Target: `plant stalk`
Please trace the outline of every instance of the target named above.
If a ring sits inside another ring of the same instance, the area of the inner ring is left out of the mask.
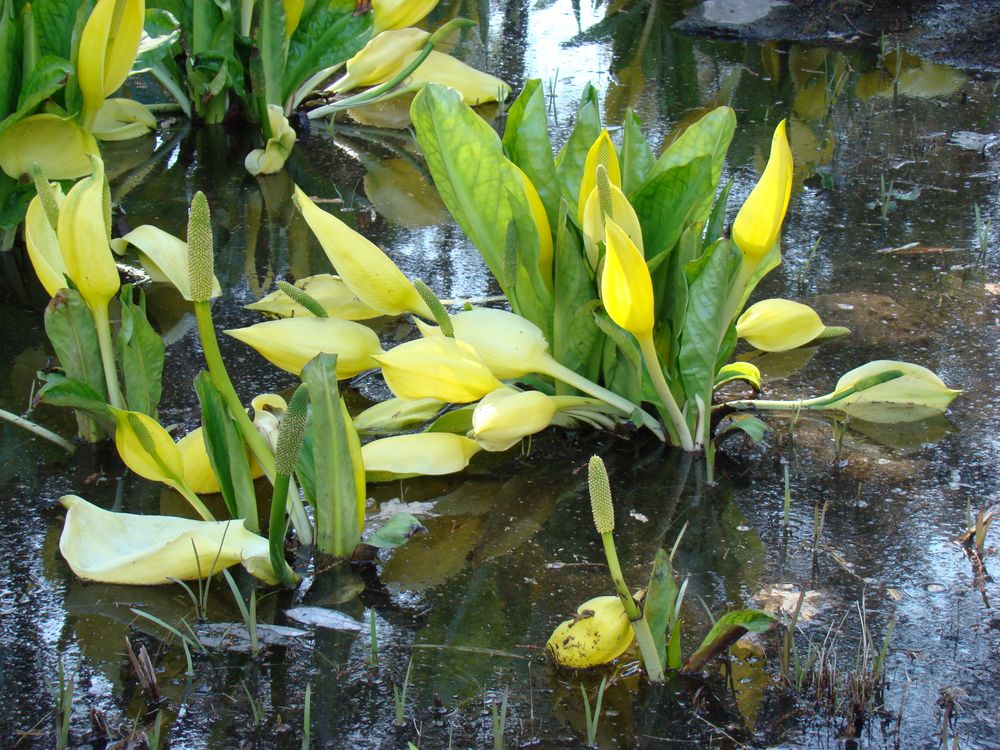
[[[119,385],[111,336],[109,316],[107,305],[99,305],[92,311],[98,338],[100,351],[109,398],[110,405],[123,411],[126,407]]]
[[[640,345],[640,350],[652,383],[677,433],[681,448],[689,452],[693,452],[695,448],[689,427],[674,398],[664,377],[655,348],[651,334],[636,338]]]
[[[62,448],[70,454],[75,453],[75,445],[59,435],[39,425],[32,421],[0,408],[0,419],[7,421],[57,445]]]

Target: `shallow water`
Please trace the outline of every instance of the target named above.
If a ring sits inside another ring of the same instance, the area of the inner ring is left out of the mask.
[[[527,77],[541,77],[550,96],[554,143],[563,142],[585,82],[599,86],[606,122],[619,123],[627,105],[637,109],[655,143],[720,103],[735,106],[740,121],[726,167],[737,207],[760,171],[775,123],[787,115],[797,181],[783,235],[785,261],[757,293],[813,303],[828,325],[849,325],[853,334],[805,353],[760,361],[776,398],[827,393],[841,373],[872,358],[903,359],[932,367],[949,385],[966,389],[945,419],[890,431],[855,422],[837,442],[826,418],[777,419],[764,447],[746,448],[733,439],[719,455],[719,484],[706,486],[703,466],[644,440],[555,433],[502,456],[480,454],[462,476],[373,487],[374,505],[400,499],[428,512],[425,533],[368,572],[315,569],[299,590],[268,595],[257,604],[261,623],[289,624],[282,612],[297,604],[335,607],[366,625],[360,634],[316,629],[289,645],[271,646],[258,661],[237,653],[195,655],[191,678],[180,645],[129,611],[136,606],[175,625],[194,616],[185,591],[87,585],[75,580],[58,554],[59,496],[72,490],[107,508],[184,513],[181,498],[125,473],[111,451],[83,449],[71,461],[47,444],[2,425],[0,493],[10,510],[0,546],[0,737],[6,746],[31,729],[51,732],[49,692],[59,658],[76,677],[73,741],[86,744],[92,707],[116,730],[150,718],[122,651],[126,634],[155,656],[171,747],[300,747],[305,686],[312,684],[312,740],[316,747],[401,748],[409,741],[430,748],[492,746],[492,709],[508,694],[507,745],[548,748],[582,746],[581,680],[593,692],[602,676],[557,673],[541,648],[554,626],[584,600],[610,591],[583,484],[586,459],[597,452],[608,462],[618,513],[616,533],[626,578],[640,587],[657,546],[670,546],[687,523],[675,566],[691,581],[684,615],[686,652],[710,626],[706,612],[765,603],[789,587],[815,590],[818,610],[797,638],[802,654],[835,627],[838,667],[852,669],[860,630],[857,603],[863,600],[876,649],[895,615],[884,714],[863,726],[861,747],[938,747],[944,691],[957,699],[949,732],[967,748],[999,747],[1000,623],[991,606],[998,589],[989,577],[975,588],[972,565],[954,539],[966,529],[966,511],[993,504],[1000,462],[993,359],[997,350],[997,226],[985,257],[979,257],[973,214],[1000,218],[997,150],[973,151],[962,132],[998,133],[998,78],[900,58],[897,85],[878,65],[878,49],[721,43],[677,36],[639,11],[619,25],[615,42],[598,33],[605,6],[557,1],[532,3],[443,3],[438,18],[457,12],[479,19],[483,33],[468,36],[463,53],[519,87]],[[479,257],[428,188],[409,132],[388,133],[344,122],[331,132],[317,126],[297,147],[286,176],[255,180],[242,172],[241,158],[252,145],[244,134],[181,128],[111,150],[113,190],[128,227],[150,222],[181,235],[192,193],[204,189],[212,205],[220,280],[227,291],[214,310],[218,327],[244,326],[257,318],[241,307],[272,289],[274,281],[328,270],[325,257],[288,200],[291,179],[373,240],[444,298],[482,297],[497,291]],[[733,687],[720,676],[677,679],[657,689],[641,686],[626,658],[605,695],[600,747],[848,746],[842,721],[776,687],[777,638],[761,640],[764,657],[733,661]],[[7,291],[0,325],[9,375],[0,381],[0,405],[15,412],[27,408],[33,375],[51,356],[41,327],[44,293],[5,256]],[[188,428],[197,419],[190,384],[201,365],[192,321],[173,291],[149,289],[153,321],[171,342],[161,419]],[[236,342],[221,340],[241,396],[289,388],[294,381]],[[224,582],[216,580],[209,596],[211,622],[240,620]],[[405,726],[394,729],[393,683],[401,684],[411,662]],[[66,435],[74,430],[72,416],[42,407],[34,417]],[[354,383],[353,405],[384,393],[376,377]],[[366,668],[372,613],[378,634],[379,670]],[[898,194],[884,219],[878,201],[882,185]],[[784,464],[792,498],[787,528],[783,522]],[[380,331],[389,340],[410,334],[408,324],[393,324]],[[815,509],[826,508],[814,556]]]

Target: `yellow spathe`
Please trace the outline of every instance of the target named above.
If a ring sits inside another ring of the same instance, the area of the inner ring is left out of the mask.
[[[83,101],[83,113],[82,122],[86,127],[90,127],[105,98],[120,87],[130,72],[139,47],[145,16],[145,0],[98,0],[87,20],[80,38],[76,64],[78,80]]]
[[[817,313],[807,305],[789,300],[777,298],[761,300],[748,308],[739,318],[736,325],[737,335],[759,350],[769,352],[779,352],[800,347],[810,342],[823,333],[825,326]]]
[[[608,220],[606,224],[606,252],[601,281],[601,299],[608,314],[617,325],[641,339],[650,336],[654,325],[654,307],[652,281],[644,258],[627,234],[614,221]]]
[[[59,500],[68,511],[60,539],[60,551],[75,574],[82,579],[114,584],[151,585],[170,584],[176,579],[191,581],[241,562],[253,574],[269,583],[277,583],[270,564],[267,540],[247,530],[241,520],[211,522],[164,516],[149,516],[106,511],[75,495],[65,495]]]
[[[732,237],[744,255],[744,266],[755,266],[771,249],[777,241],[789,201],[792,182],[793,165],[792,156],[786,135],[786,120],[781,120],[774,132],[768,162],[760,179],[740,209],[732,226]]]
[[[0,168],[9,176],[15,179],[31,173],[33,164],[37,162],[48,179],[59,180],[77,179],[91,173],[90,155],[99,155],[99,147],[92,134],[72,120],[53,114],[35,114],[16,123],[0,133]]]
[[[439,0],[371,0],[371,4],[374,15],[374,22],[373,35],[388,29],[400,29],[404,27],[412,26],[419,22],[437,6]]]
[[[116,426],[114,439],[119,454],[123,461],[130,469],[144,478],[163,483],[175,488],[179,487],[178,480],[182,480],[185,472],[181,453],[168,432],[153,418],[143,413],[111,408]],[[132,423],[135,418],[139,421],[151,441],[146,445]]]
[[[374,357],[379,366],[390,389],[397,397],[409,399],[433,398],[452,403],[468,403],[476,401],[502,385],[473,347],[461,341],[442,335],[410,341],[395,347],[383,355]]]
[[[29,257],[38,278],[50,297],[54,297],[58,290],[68,287],[65,276],[65,267],[56,231],[51,224],[39,197],[36,195],[29,204],[25,219],[24,229],[25,241]],[[52,183],[51,188],[58,207],[62,206],[64,196],[58,183]]]
[[[296,185],[295,199],[303,216],[318,239],[338,274],[350,290],[365,304],[383,314],[393,316],[411,312],[433,320],[433,315],[410,281],[383,251],[335,217],[320,208]]]
[[[577,219],[582,227],[583,221],[583,214],[586,202],[596,187],[596,169],[598,165],[604,166],[608,174],[609,182],[614,186],[620,188],[622,183],[620,166],[616,151],[607,131],[602,129],[601,133],[589,149],[578,194],[578,202]]]
[[[449,433],[420,433],[377,439],[362,446],[361,451],[365,471],[382,479],[389,475],[400,478],[421,475],[441,475],[453,473],[463,470],[480,447],[475,441],[463,436]]]
[[[497,452],[507,450],[528,436],[541,431],[548,427],[557,410],[557,402],[550,396],[539,391],[519,391],[506,386],[491,392],[481,399],[473,411],[471,435],[484,450]]]
[[[875,360],[848,372],[838,380],[834,393],[848,388],[865,379],[886,371],[898,370],[903,372],[903,376],[860,391],[835,402],[833,408],[854,416],[875,422],[900,422],[913,421],[944,412],[961,390],[950,389],[934,372],[922,366],[906,362],[887,360]]]
[[[491,102],[503,101],[510,95],[511,89],[507,83],[500,79],[470,66],[454,57],[437,51],[431,51],[427,57],[411,74],[403,83],[404,88],[415,92],[430,82],[450,87],[460,93],[464,102],[470,106]],[[411,52],[404,61],[404,66],[409,65],[421,52]]]
[[[139,137],[155,130],[157,123],[155,116],[145,105],[135,100],[122,98],[106,99],[101,108],[96,114],[91,130],[94,136],[101,141],[121,141]]]
[[[267,106],[267,114],[271,136],[267,141],[264,149],[255,149],[248,154],[244,163],[245,167],[250,174],[255,176],[261,174],[275,174],[282,169],[296,141],[296,133],[291,127],[280,106],[272,104]]]
[[[621,600],[616,596],[602,596],[591,599],[578,607],[577,617],[563,622],[556,628],[546,645],[548,651],[559,666],[578,669],[594,667],[611,662],[625,651],[633,641],[633,631]]]
[[[297,280],[294,285],[308,294],[332,317],[348,320],[367,320],[381,316],[381,313],[365,305],[347,286],[339,276],[331,274],[319,274]],[[245,308],[266,314],[283,318],[292,317],[315,317],[306,308],[298,304],[282,291],[278,289]]]
[[[111,247],[117,254],[124,254],[130,244],[138,251],[140,261],[152,280],[158,282],[171,283],[186,300],[191,301],[190,274],[187,243],[153,225],[141,225],[122,237],[111,241]],[[222,295],[221,287],[217,279],[213,276],[212,298]]]
[[[430,36],[429,32],[414,28],[402,28],[384,31],[373,37],[360,51],[346,62],[346,74],[329,86],[327,90],[334,93],[343,93],[356,88],[374,86],[390,80],[405,67],[404,59],[411,53],[420,50]]]
[[[243,328],[227,330],[227,334],[252,347],[274,365],[298,376],[305,365],[319,353],[337,353],[337,375],[339,379],[348,378],[378,366],[373,357],[383,351],[377,335],[373,330],[359,323],[333,318],[302,317],[267,321]]]
[[[598,243],[605,240],[605,226],[606,220],[603,215],[598,191],[595,186],[587,199],[583,209],[582,222],[585,249],[588,261],[593,269],[598,269],[599,260],[598,253]],[[610,186],[611,198],[611,212],[607,217],[615,222],[625,233],[642,255],[644,251],[641,225],[633,207],[624,193],[612,182]]]

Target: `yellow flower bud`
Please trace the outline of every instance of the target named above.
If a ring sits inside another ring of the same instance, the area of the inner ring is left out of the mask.
[[[616,596],[601,596],[588,601],[577,608],[577,617],[563,622],[555,630],[547,643],[546,648],[559,666],[577,669],[593,667],[611,662],[625,651],[633,640],[633,631],[621,600]]]
[[[772,298],[755,303],[742,314],[736,322],[737,334],[758,350],[769,352],[779,352],[800,347],[813,340],[823,332],[825,327],[818,314],[809,306],[786,299]]]
[[[638,338],[650,336],[654,325],[654,306],[652,282],[646,261],[628,235],[611,219],[606,224],[606,253],[601,282],[601,296],[605,309],[615,323]]]
[[[793,165],[792,156],[786,135],[786,121],[782,120],[774,131],[768,163],[760,179],[740,209],[732,226],[732,238],[743,253],[745,266],[755,266],[771,250],[778,238],[789,201],[792,182]]]
[[[482,448],[488,451],[504,451],[515,445],[523,438],[541,431],[548,427],[557,411],[558,402],[548,395],[538,391],[518,391],[509,387],[503,387],[489,393],[480,400],[473,413],[472,422],[473,427],[471,435]]]
[[[388,386],[397,397],[410,399],[431,398],[454,403],[468,403],[476,401],[502,385],[474,348],[463,342],[441,335],[407,342],[395,347],[385,354],[373,358],[381,367]]]
[[[438,0],[370,0],[374,14],[374,26],[373,33],[377,34],[388,29],[399,29],[414,25],[420,21],[436,7]]]
[[[227,330],[227,334],[254,348],[270,362],[281,369],[299,375],[306,364],[321,352],[337,353],[337,379],[349,378],[378,366],[372,356],[383,351],[377,335],[369,328],[359,323],[333,318],[302,317],[267,321],[243,328]]]

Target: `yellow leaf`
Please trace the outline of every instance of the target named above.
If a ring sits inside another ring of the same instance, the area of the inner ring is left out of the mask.
[[[308,362],[321,352],[337,353],[337,377],[341,379],[351,377],[378,366],[373,356],[383,351],[377,335],[369,328],[359,323],[333,318],[302,317],[267,321],[243,328],[227,330],[227,334],[252,347],[277,367],[297,375]]]
[[[106,511],[75,495],[67,495],[59,499],[68,510],[60,540],[60,551],[75,574],[82,579],[114,584],[147,585],[171,584],[175,579],[190,580],[216,572],[242,562],[250,572],[269,583],[277,583],[269,561],[269,549],[267,540],[247,530],[241,520],[211,522],[164,516],[152,516]]]
[[[333,266],[346,285],[363,303],[385,315],[399,315],[406,312],[412,312],[432,320],[433,315],[410,281],[383,251],[335,217],[319,208],[302,190],[295,187],[295,198],[304,218],[318,239]]]
[[[472,347],[463,342],[442,335],[408,342],[395,347],[385,354],[374,358],[381,368],[387,384],[396,396],[409,399],[432,398],[454,403],[469,403],[477,400],[502,385]]]
[[[99,147],[93,135],[73,121],[53,114],[35,114],[15,123],[0,134],[0,166],[7,175],[16,179],[32,172],[32,166],[37,162],[48,179],[56,180],[76,179],[91,173],[90,155],[99,155]]]

